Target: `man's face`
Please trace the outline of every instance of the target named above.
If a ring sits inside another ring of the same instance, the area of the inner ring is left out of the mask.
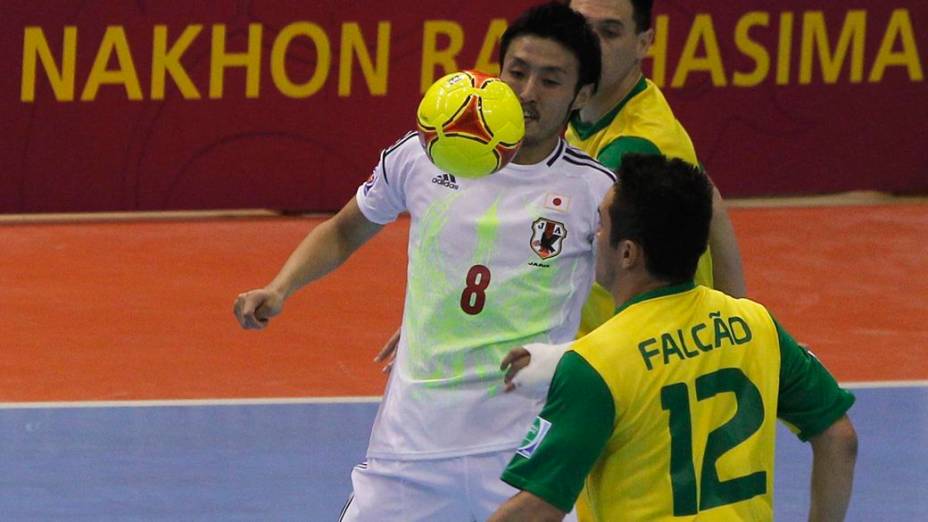
[[[599,215],[599,224],[596,234],[596,281],[606,289],[611,290],[616,278],[617,268],[619,261],[617,249],[610,245],[610,239],[612,225],[609,210],[615,197],[615,185],[606,194],[598,209]]]
[[[579,74],[579,63],[575,56],[557,41],[532,35],[523,35],[512,40],[504,57],[500,78],[510,86],[519,97],[524,112],[526,129],[523,147],[531,147],[560,136],[570,112],[588,96],[591,86],[585,86],[579,95],[574,96]]]
[[[630,0],[571,0],[570,7],[585,17],[599,38],[602,52],[602,71],[600,81],[600,90],[607,91],[631,74],[637,72],[638,65],[645,55],[650,43],[650,31],[641,34],[637,33],[633,15],[634,11]]]

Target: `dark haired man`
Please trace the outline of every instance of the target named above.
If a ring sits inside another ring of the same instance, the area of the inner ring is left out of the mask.
[[[406,296],[397,360],[373,427],[366,462],[352,470],[353,495],[342,515],[342,520],[388,522],[485,520],[514,490],[498,478],[539,408],[537,401],[502,392],[498,362],[509,349],[527,342],[565,343],[577,330],[581,305],[593,281],[596,208],[614,181],[614,174],[587,155],[568,146],[561,136],[570,114],[581,108],[594,90],[600,67],[597,39],[582,16],[560,3],[549,3],[529,10],[513,23],[505,34],[501,77],[519,95],[526,118],[526,139],[512,163],[493,175],[477,179],[458,178],[454,188],[429,182],[442,173],[430,162],[412,132],[384,151],[372,176],[339,213],[310,232],[268,286],[238,295],[233,310],[243,328],[262,329],[282,308],[284,300],[301,287],[335,269],[374,234],[405,210],[411,215]]]
[[[571,345],[558,364],[545,405],[503,476],[504,481],[522,490],[503,505],[489,521],[558,521],[572,508],[585,481],[593,521],[638,520],[768,521],[773,519],[773,467],[777,417],[789,423],[813,448],[810,521],[843,521],[850,497],[857,446],[856,433],[846,413],[854,401],[812,354],[801,348],[762,305],[692,283],[699,258],[706,248],[712,211],[712,185],[699,167],[665,156],[632,154],[624,157],[618,181],[600,206],[602,225],[597,234],[597,279],[621,305],[615,317]]]
[[[625,153],[659,154],[682,159],[693,164],[699,164],[693,144],[685,129],[676,118],[659,88],[642,74],[641,63],[646,56],[653,40],[652,15],[652,0],[571,0],[569,6],[585,16],[598,36],[602,53],[602,71],[598,90],[586,105],[572,117],[566,135],[568,142],[586,152],[613,170],[619,169]],[[733,228],[719,193],[714,189],[714,210],[708,250],[702,257],[696,273],[696,283],[715,288],[737,297],[743,297],[746,293],[741,263]],[[580,334],[587,333],[610,317],[615,305],[603,287],[595,286],[583,313]]]

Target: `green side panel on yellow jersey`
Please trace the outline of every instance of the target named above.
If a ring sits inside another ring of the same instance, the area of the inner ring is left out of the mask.
[[[685,129],[676,118],[661,91],[653,82],[643,76],[629,94],[612,110],[595,123],[583,123],[577,114],[571,121],[566,133],[567,142],[596,158],[612,170],[618,170],[623,153],[661,154],[674,158],[679,158],[695,165],[699,163],[693,144]],[[595,285],[583,310],[578,337],[593,330],[613,315],[615,304],[610,295],[599,286]],[[694,282],[710,288],[714,286],[711,253],[708,249],[699,260]]]

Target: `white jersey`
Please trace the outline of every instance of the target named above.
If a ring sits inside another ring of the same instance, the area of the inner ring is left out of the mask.
[[[361,210],[370,221],[381,224],[391,222],[404,210],[411,214],[405,306],[397,357],[373,430],[367,456],[374,458],[401,459],[443,458],[516,448],[542,405],[513,394],[503,394],[500,361],[511,348],[534,342],[558,344],[571,340],[577,331],[581,308],[586,299],[594,277],[594,236],[598,222],[597,207],[616,178],[613,173],[584,153],[560,141],[551,155],[536,165],[509,165],[495,174],[475,180],[445,174],[429,161],[414,133],[408,134],[383,153],[370,179],[359,188],[356,197]]]

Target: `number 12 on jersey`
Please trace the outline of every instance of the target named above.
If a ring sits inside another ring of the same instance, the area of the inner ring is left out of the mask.
[[[669,413],[669,427],[671,438],[670,472],[675,516],[694,515],[700,511],[744,500],[766,493],[767,471],[758,471],[724,481],[720,481],[716,463],[722,455],[745,441],[762,426],[764,418],[764,406],[760,392],[741,370],[736,368],[726,368],[698,377],[695,381],[697,401],[707,400],[721,393],[730,392],[735,394],[737,412],[730,420],[708,434],[699,483],[699,495],[693,460],[693,435],[688,386],[682,382],[664,386],[661,390],[661,408]]]

